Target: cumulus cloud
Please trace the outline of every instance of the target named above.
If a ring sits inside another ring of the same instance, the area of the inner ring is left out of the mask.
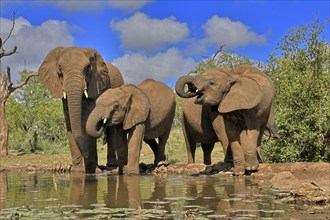
[[[206,53],[209,47],[214,47],[218,48],[219,46],[223,45],[227,48],[236,48],[253,44],[256,45],[261,45],[266,43],[267,39],[265,35],[256,34],[258,33],[252,31],[251,28],[242,23],[238,21],[233,21],[228,18],[219,17],[215,15],[205,22],[205,23],[202,27],[204,34],[204,38],[194,39],[190,39],[190,45],[185,49],[186,53],[191,54],[195,54]]]
[[[206,36],[204,40],[205,44],[218,45],[223,44],[229,47],[233,48],[250,44],[262,44],[266,42],[266,37],[262,35],[258,35],[256,32],[251,31],[249,27],[238,21],[232,21],[228,18],[222,18],[217,16],[213,16],[204,24],[202,28],[204,31]]]
[[[109,5],[113,8],[114,8],[127,12],[131,12],[136,11],[143,7],[150,2],[152,1],[148,0],[138,0],[140,1],[134,0],[124,0],[126,1],[120,0],[112,0],[108,1]]]
[[[159,19],[149,18],[146,14],[140,13],[135,13],[134,15],[128,18],[123,20],[119,20],[115,19],[110,22],[111,29],[118,32],[124,48],[129,49],[136,50],[153,51],[160,48],[165,45],[178,43],[187,37],[189,33],[189,30],[186,23],[181,23],[177,21],[175,17],[171,17],[163,19]]]
[[[34,26],[28,21],[22,17],[20,17],[15,20],[15,28],[10,38],[4,46],[4,49],[11,50],[16,44],[17,48],[17,53],[3,58],[2,63],[3,66],[10,66],[12,70],[14,83],[18,78],[18,72],[23,70],[25,67],[29,70],[36,71],[44,58],[51,49],[58,46],[72,46],[74,39],[69,30],[69,25],[65,21],[53,20],[49,20],[43,23],[39,26]],[[1,38],[4,39],[7,37],[12,25],[12,21],[5,18],[0,18],[0,22],[1,26],[0,33]]]
[[[151,78],[156,80],[163,81],[180,76],[189,72],[196,64],[192,58],[187,58],[182,55],[180,51],[176,48],[171,48],[163,53],[159,53],[155,55],[150,57],[143,55],[135,53],[131,54],[127,54],[122,57],[113,60],[114,65],[116,65],[121,71],[127,83],[141,83],[142,79]]]
[[[79,11],[96,11],[103,8],[106,5],[104,1],[88,1],[74,0],[58,1],[54,1],[50,0],[52,1],[37,1],[34,3],[39,4],[45,4],[52,5],[61,9],[72,12]]]

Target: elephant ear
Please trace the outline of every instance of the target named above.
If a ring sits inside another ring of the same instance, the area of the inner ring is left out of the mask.
[[[124,85],[119,88],[121,88],[130,95],[129,99],[128,104],[126,115],[123,124],[124,131],[131,128],[137,124],[146,121],[147,117],[149,116],[150,108],[150,104],[149,99],[142,90],[133,85]]]
[[[90,59],[90,63],[91,61],[92,68],[96,68],[96,70],[91,72],[93,72],[93,73],[87,83],[88,83],[88,94],[89,98],[96,98],[104,91],[109,88],[110,88],[110,78],[108,74],[108,71],[106,63],[99,53],[94,49],[92,48],[87,48],[91,54]]]
[[[49,89],[50,93],[54,96],[58,98],[62,98],[63,97],[62,84],[58,76],[57,69],[57,64],[58,60],[61,55],[61,51],[65,48],[63,47],[56,47],[48,53],[38,70],[38,74],[40,78],[43,85]]]
[[[107,65],[108,72],[110,79],[111,88],[115,88],[120,86],[124,84],[124,81],[121,73],[117,67],[112,64],[108,62],[106,62],[106,67]]]
[[[260,87],[257,82],[249,78],[242,76],[236,80],[222,100],[218,107],[218,111],[221,113],[226,113],[242,109],[250,109],[256,106],[261,100],[262,96],[262,92]]]

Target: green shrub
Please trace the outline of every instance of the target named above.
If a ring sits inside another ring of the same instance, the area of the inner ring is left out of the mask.
[[[326,25],[320,24],[317,19],[314,23],[290,30],[289,32],[278,45],[278,49],[279,55],[273,54],[269,60],[268,73],[272,77],[277,89],[276,98],[276,122],[279,128],[281,135],[281,140],[270,142],[264,151],[264,157],[270,162],[314,161],[330,161],[329,140],[330,142],[330,82],[329,69],[330,65],[329,52],[329,44],[323,41],[320,36]]]

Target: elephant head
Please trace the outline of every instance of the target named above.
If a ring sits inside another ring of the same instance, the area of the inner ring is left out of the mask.
[[[252,78],[246,76],[250,74],[248,69],[243,73],[236,73],[235,71],[231,71],[227,68],[222,69],[220,68],[212,68],[197,76],[183,76],[178,79],[176,83],[176,91],[179,96],[185,98],[195,97],[195,103],[212,106],[218,106],[218,111],[221,113],[226,113],[241,109],[250,109],[256,106],[262,98],[262,94],[259,84]],[[184,89],[185,85],[188,85],[188,91]]]
[[[85,100],[91,99],[95,99],[99,94],[110,86],[110,80],[106,64],[100,55],[96,50],[91,48],[69,47],[58,47],[50,51],[39,68],[38,73],[44,86],[48,88],[51,94],[57,98],[61,98],[67,101],[69,116],[71,130],[74,138],[82,154],[85,158],[88,157],[87,149],[85,149],[82,137],[84,136],[84,129],[82,125],[82,105]]]
[[[131,128],[137,124],[145,121],[149,115],[150,107],[150,103],[148,98],[140,89],[133,85],[124,85],[117,88],[112,88],[105,91],[96,101],[96,105],[95,107],[89,116],[86,125],[86,130],[89,135],[93,137],[100,137],[105,127],[109,126],[116,125],[123,123],[123,129],[127,130]]]

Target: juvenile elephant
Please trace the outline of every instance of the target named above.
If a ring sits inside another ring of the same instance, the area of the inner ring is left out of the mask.
[[[263,133],[267,126],[276,138],[279,136],[275,125],[274,116],[274,102],[275,88],[270,78],[264,74],[258,69],[249,65],[243,65],[236,68],[212,68],[197,76],[183,76],[179,78],[176,84],[176,91],[179,96],[186,98],[183,102],[182,107],[182,125],[187,147],[188,157],[188,163],[194,163],[194,157],[196,146],[196,142],[200,142],[204,153],[204,164],[211,164],[211,154],[215,142],[220,141],[224,149],[225,157],[225,161],[231,160],[231,152],[234,166],[234,175],[241,175],[248,171],[257,171],[259,164],[257,156],[257,147],[261,145],[261,141]],[[188,85],[188,91],[183,90],[185,85]]]
[[[175,107],[176,103],[173,91],[166,84],[149,79],[136,86],[129,84],[120,86],[119,88],[109,89],[106,91],[97,99],[95,107],[88,118],[86,126],[87,133],[93,137],[100,137],[105,127],[120,125],[122,126],[122,132],[121,136],[112,138],[117,149],[118,159],[118,163],[121,168],[127,163],[124,173],[139,174],[139,163],[140,153],[143,139],[151,148],[155,156],[155,164],[165,161],[165,145],[169,136],[175,112]],[[155,141],[158,137],[158,143]]]
[[[94,173],[96,168],[97,162],[96,139],[87,135],[85,130],[85,126],[88,116],[95,105],[95,100],[102,92],[111,87],[117,87],[123,84],[123,79],[121,73],[116,67],[109,63],[104,61],[100,54],[94,48],[66,47],[56,47],[48,53],[43,62],[40,66],[38,72],[40,79],[44,86],[48,88],[51,94],[56,97],[62,99],[68,138],[71,150],[73,171],[84,171],[88,173]]]

